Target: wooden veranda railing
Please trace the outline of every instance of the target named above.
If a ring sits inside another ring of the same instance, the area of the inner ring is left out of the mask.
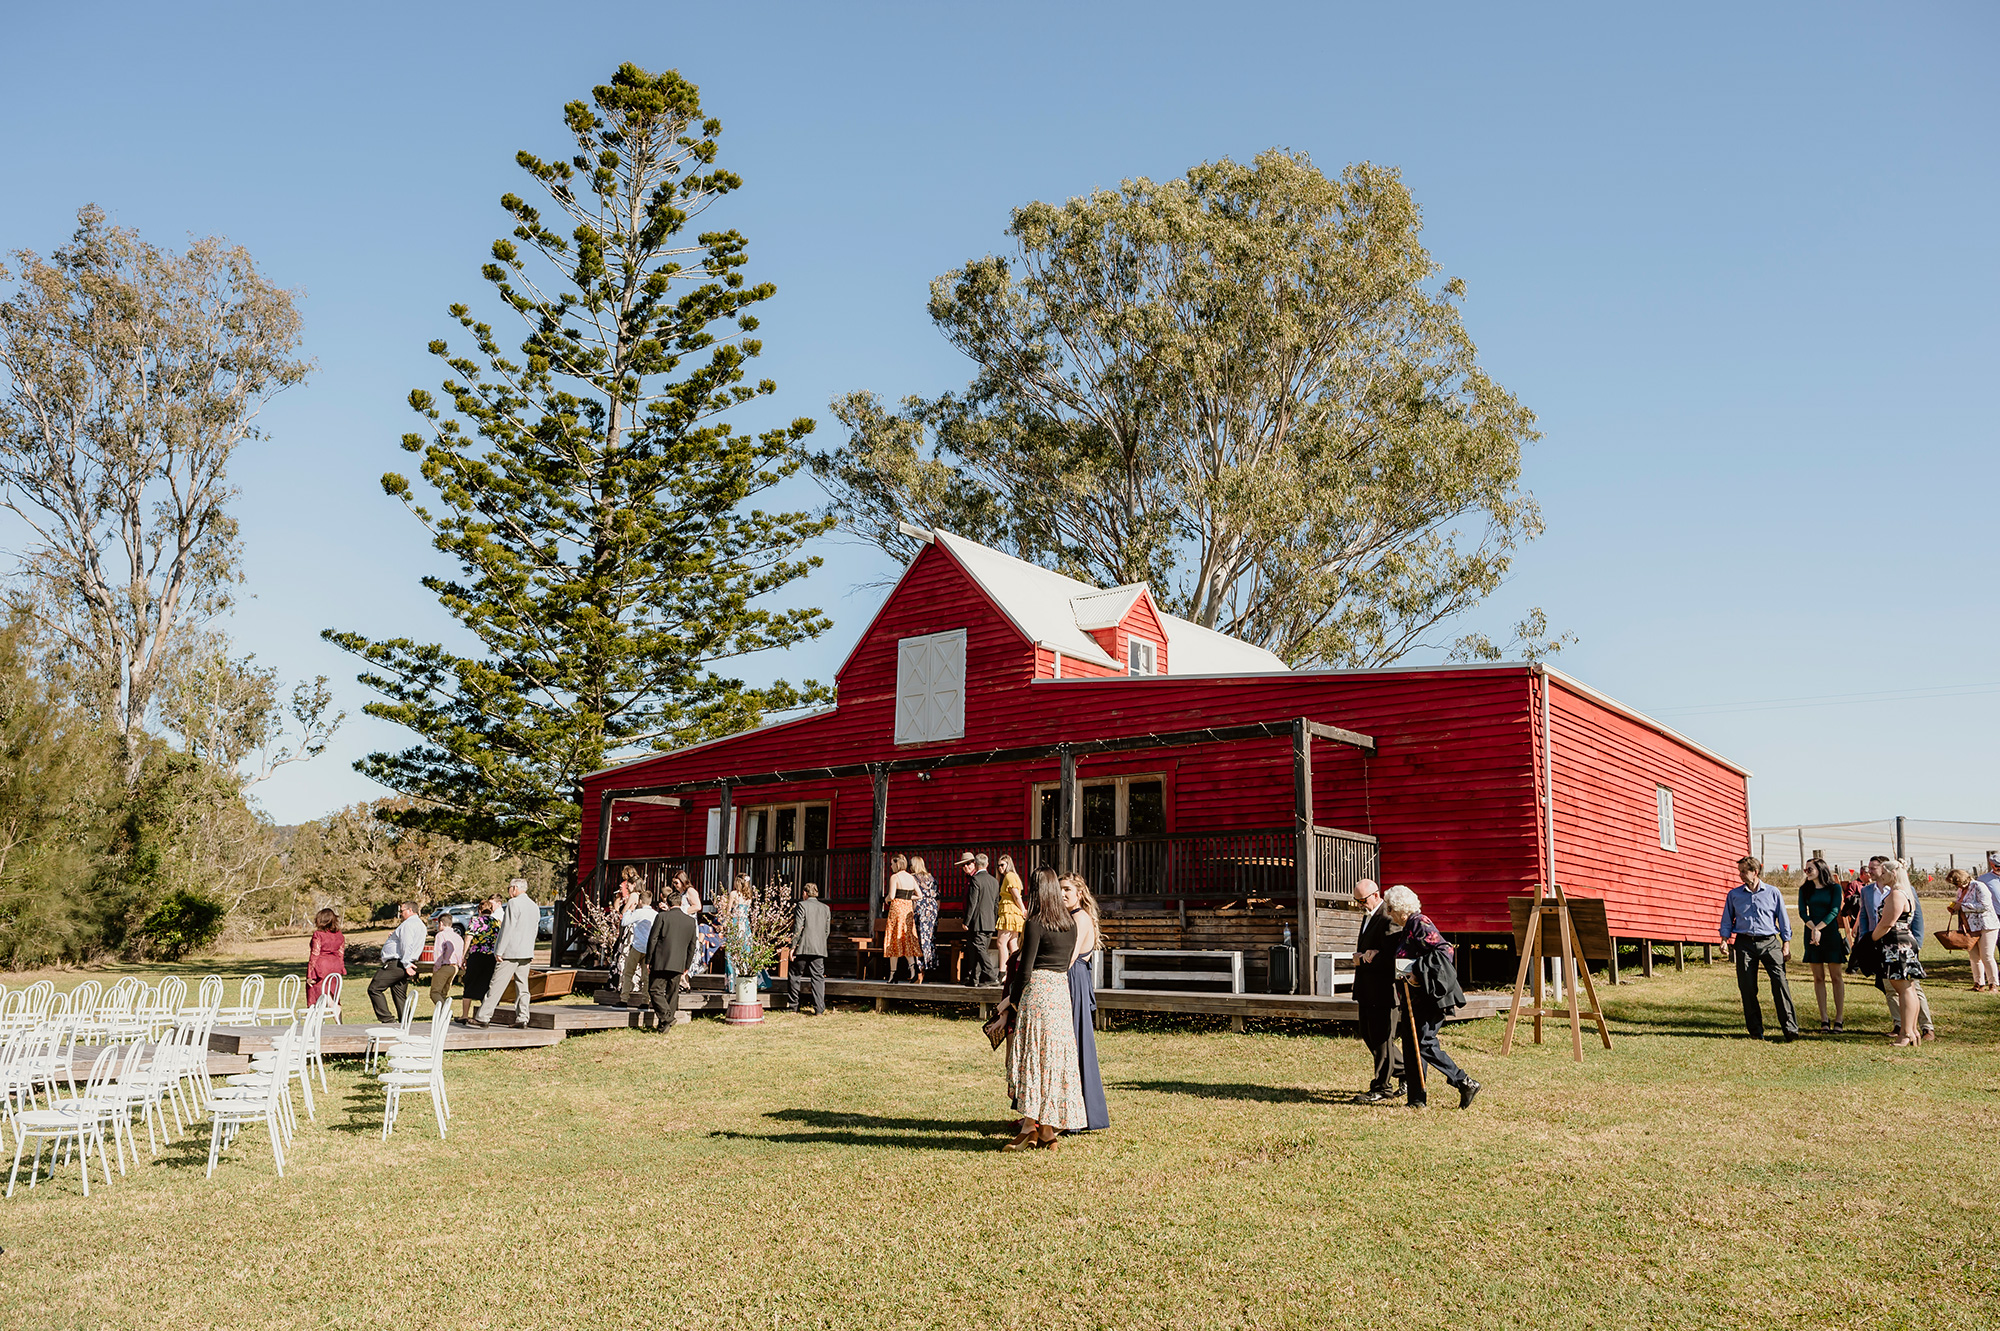
[[[1069,869],[1082,874],[1099,897],[1111,899],[1215,902],[1258,898],[1291,901],[1297,894],[1298,871],[1295,833],[1290,827],[1112,837],[1078,837],[1069,842]],[[837,910],[867,910],[871,903],[871,850],[865,847],[804,851],[702,855],[644,861],[649,884],[663,884],[676,868],[686,870],[708,899],[722,891],[735,875],[747,875],[756,885],[794,891],[807,881],[819,884],[822,899]],[[1009,855],[1025,877],[1040,865],[1055,865],[1060,850],[1053,840],[968,839],[950,844],[891,844],[883,855],[922,856],[939,885],[943,909],[962,909],[969,879],[956,864],[962,853],[985,854],[994,873],[1001,855]],[[1338,829],[1316,828],[1313,835],[1315,884],[1318,895],[1351,900],[1355,881],[1378,872],[1375,838]]]

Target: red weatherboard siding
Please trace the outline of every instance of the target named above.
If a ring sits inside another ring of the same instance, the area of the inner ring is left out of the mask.
[[[1723,897],[1736,880],[1735,861],[1745,853],[1750,838],[1746,778],[1666,736],[1556,682],[1550,701],[1555,775],[1556,880],[1584,895],[1603,896],[1615,936],[1696,940],[1714,938]],[[1661,783],[1673,790],[1676,851],[1665,851],[1659,845],[1656,788]]]
[[[833,712],[626,766],[586,782],[582,869],[594,867],[597,791],[767,772],[1307,717],[1375,736],[1377,756],[1325,741],[1314,743],[1316,821],[1380,837],[1383,881],[1410,885],[1447,931],[1499,933],[1509,930],[1506,900],[1542,879],[1538,676],[1526,667],[1182,678],[1078,677],[1082,664],[1065,656],[1062,680],[1051,679],[1053,658],[1027,641],[942,549],[922,551],[838,675],[840,706]],[[1558,879],[1586,894],[1607,896],[1613,931],[1624,936],[1705,938],[1713,929],[1712,907],[1748,834],[1743,779],[1709,758],[1558,684],[1552,697]],[[1174,832],[1290,827],[1292,771],[1289,737],[1080,758],[1080,778],[1158,772],[1166,776],[1169,827]],[[1012,838],[1030,834],[1030,789],[1057,778],[1056,758],[1030,763],[896,775],[890,783],[888,834],[891,843],[949,843],[955,838]],[[966,735],[960,741],[921,746],[892,744],[897,639],[962,627],[967,630]],[[676,809],[624,805],[632,820],[614,828],[614,860],[701,852],[716,792],[703,790]],[[737,790],[735,805],[829,800],[835,848],[868,845],[873,783],[861,777]],[[1652,790],[1659,779],[1676,791],[1678,854],[1659,851]]]

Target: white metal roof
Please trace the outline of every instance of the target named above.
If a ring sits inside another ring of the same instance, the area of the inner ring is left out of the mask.
[[[1111,668],[1123,668],[1090,636],[1089,629],[1110,627],[1121,621],[1141,594],[1151,596],[1144,583],[1101,589],[938,529],[933,538],[957,561],[1027,638],[1071,657]],[[1168,639],[1168,667],[1172,674],[1229,674],[1285,671],[1288,667],[1272,652],[1162,612],[1160,617]]]
[[[1122,622],[1140,597],[1149,595],[1149,589],[1145,583],[1134,583],[1101,591],[1079,594],[1071,599],[1077,626],[1087,631],[1113,628]]]

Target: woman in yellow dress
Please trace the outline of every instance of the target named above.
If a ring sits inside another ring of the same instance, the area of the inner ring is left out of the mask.
[[[997,866],[1000,872],[1000,890],[996,918],[996,938],[999,974],[1004,984],[1009,957],[1019,948],[1025,920],[1024,884],[1011,856],[1003,853],[998,857]]]
[[[906,856],[895,854],[888,861],[890,876],[885,886],[885,924],[883,955],[890,965],[889,981],[899,982],[904,963],[908,962],[909,978],[913,982],[917,977],[922,953],[915,915],[919,884],[909,870]]]

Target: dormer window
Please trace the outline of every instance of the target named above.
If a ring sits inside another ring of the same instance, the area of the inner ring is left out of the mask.
[[[1128,649],[1128,670],[1131,675],[1154,675],[1156,671],[1157,648],[1154,642],[1135,637],[1129,640]]]

